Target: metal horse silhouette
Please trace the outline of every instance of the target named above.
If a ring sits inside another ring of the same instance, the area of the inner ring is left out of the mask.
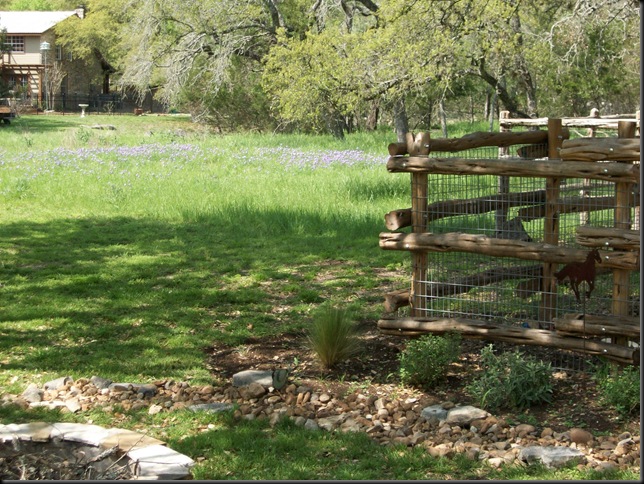
[[[595,262],[601,263],[601,258],[597,249],[593,249],[588,254],[584,263],[577,262],[573,262],[566,265],[559,271],[554,274],[560,284],[568,277],[571,289],[574,291],[577,301],[581,302],[579,289],[579,285],[584,281],[588,284],[588,289],[585,293],[585,297],[589,298],[594,288],[595,277],[596,275],[595,266]]]

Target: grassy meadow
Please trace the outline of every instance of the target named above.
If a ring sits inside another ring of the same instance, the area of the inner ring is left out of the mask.
[[[18,117],[10,126],[0,126],[0,392],[21,393],[30,382],[40,384],[63,375],[78,378],[96,375],[118,381],[146,382],[162,379],[187,381],[194,385],[218,382],[206,366],[206,349],[214,340],[240,346],[248,339],[308,330],[316,308],[330,301],[352,309],[363,325],[376,324],[385,292],[407,285],[410,264],[408,254],[379,249],[378,234],[384,230],[384,213],[410,205],[409,176],[386,172],[387,144],[396,140],[392,131],[349,135],[344,141],[322,136],[262,134],[214,135],[184,116],[39,116]],[[499,471],[462,459],[436,459],[419,449],[379,447],[365,435],[312,433],[285,422],[270,430],[265,422],[234,422],[227,416],[200,415],[191,412],[151,415],[142,410],[110,414],[95,409],[88,414],[62,414],[41,409],[26,411],[0,405],[0,423],[32,421],[70,421],[145,430],[198,461],[193,473],[196,479],[569,479],[598,477],[572,468],[553,472],[538,467]],[[487,128],[483,125],[455,125],[452,137]],[[95,125],[113,125],[115,129],[91,129]]]
[[[383,228],[383,214],[407,200],[409,189],[407,177],[388,174],[385,169],[387,133],[380,140],[355,138],[340,143],[329,138],[265,135],[210,136],[185,117],[155,116],[58,117],[34,116],[21,118],[2,130],[0,201],[2,207],[0,253],[2,339],[0,385],[15,392],[28,382],[68,374],[75,378],[96,374],[116,380],[150,380],[161,376],[200,383],[212,380],[204,365],[204,349],[212,339],[240,345],[248,336],[259,337],[306,329],[312,310],[325,300],[359,307],[365,320],[376,318],[382,301],[378,269],[404,266],[405,257],[378,249],[378,234]],[[85,125],[115,124],[116,130],[94,130]],[[330,281],[320,277],[331,265],[336,276]]]

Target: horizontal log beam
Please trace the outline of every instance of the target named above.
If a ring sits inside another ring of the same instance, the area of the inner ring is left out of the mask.
[[[595,227],[585,226],[581,226],[576,229],[576,240],[578,244],[588,247],[609,247],[615,249],[640,251],[640,235],[639,231],[614,228]]]
[[[639,161],[640,157],[640,140],[637,138],[581,138],[573,140],[564,140],[559,154],[562,160],[567,161],[622,161],[626,162]]]
[[[527,162],[519,159],[475,159],[453,158],[407,157],[389,157],[387,164],[387,170],[391,172],[468,175],[487,175],[544,178],[584,178],[604,180],[614,182],[637,183],[639,179],[639,166],[631,164],[619,163],[592,163],[571,161],[564,163],[559,160],[536,160]]]
[[[516,192],[504,194],[492,195],[469,199],[459,199],[436,202],[429,205],[427,212],[427,223],[446,217],[486,213],[497,210],[518,206],[542,204],[546,202],[546,190],[541,190],[525,192]],[[411,225],[411,208],[392,211],[385,215],[385,225],[390,230],[396,230]]]
[[[431,152],[454,152],[483,147],[492,146],[505,147],[520,144],[532,144],[547,143],[548,137],[547,131],[540,131],[515,132],[477,132],[471,133],[459,138],[444,138],[430,139],[426,141],[424,146]],[[389,154],[392,156],[399,156],[408,154],[408,147],[406,143],[391,143],[388,147]]]
[[[386,229],[394,231],[406,227],[411,226],[411,212],[412,212],[411,208],[402,209],[394,210],[384,215]]]
[[[635,118],[562,118],[562,125],[567,127],[584,128],[613,129],[617,129],[619,121],[637,122],[639,127],[639,120]],[[499,121],[500,127],[510,128],[513,126],[520,126],[543,127],[547,126],[548,118],[507,118]]]
[[[398,233],[382,232],[380,236],[380,248],[386,250],[424,251],[431,252],[462,252],[475,253],[495,257],[510,257],[525,260],[565,264],[575,261],[581,262],[585,261],[588,250],[567,248],[544,243],[526,242],[518,240],[495,238],[477,234],[449,233],[442,234],[422,233]],[[603,267],[631,270],[639,270],[639,252],[624,252],[600,251]]]
[[[581,197],[558,199],[554,205],[556,207],[559,214],[574,213],[583,213],[602,210],[613,209],[617,206],[616,198],[612,196],[602,197],[594,197]],[[522,220],[527,221],[545,217],[545,205],[541,205],[523,208],[519,210],[517,214]],[[640,205],[640,201],[638,196],[633,196],[630,201],[630,206],[634,207]]]
[[[410,289],[405,289],[386,294],[384,304],[385,312],[390,313],[394,313],[398,309],[402,307],[410,305]]]
[[[639,339],[640,337],[640,322],[638,317],[633,317],[613,315],[593,315],[587,314],[571,313],[559,318],[554,318],[555,330],[558,334],[571,334],[579,336],[583,334],[591,336],[610,337],[616,335]]]
[[[551,347],[602,356],[624,364],[639,364],[639,349],[625,346],[594,341],[568,336],[561,336],[552,331],[535,329],[512,327],[485,321],[459,318],[402,318],[400,319],[380,319],[377,324],[378,328],[383,332],[405,336],[416,336],[424,334],[444,334],[452,332],[460,333],[465,338],[508,342],[520,345],[533,345]]]

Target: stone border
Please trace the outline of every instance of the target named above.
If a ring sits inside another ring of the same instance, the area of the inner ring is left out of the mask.
[[[195,462],[190,458],[167,447],[163,441],[130,430],[115,428],[107,429],[97,425],[70,423],[58,423],[32,422],[23,424],[0,424],[0,442],[4,443],[11,442],[15,439],[37,442],[47,442],[53,439],[76,442],[106,450],[117,446],[120,453],[124,453],[129,460],[128,465],[134,476],[133,480],[178,480],[190,478],[190,471]]]

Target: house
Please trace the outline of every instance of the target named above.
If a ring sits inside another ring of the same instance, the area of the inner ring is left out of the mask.
[[[0,11],[0,32],[4,31],[4,46],[1,51],[0,68],[0,77],[5,86],[19,104],[28,105],[45,109],[78,109],[78,102],[87,103],[90,96],[109,93],[109,75],[113,70],[99,59],[75,59],[71,52],[65,52],[62,46],[56,43],[55,27],[62,22],[71,21],[82,21],[85,17],[84,6],[71,11]]]

